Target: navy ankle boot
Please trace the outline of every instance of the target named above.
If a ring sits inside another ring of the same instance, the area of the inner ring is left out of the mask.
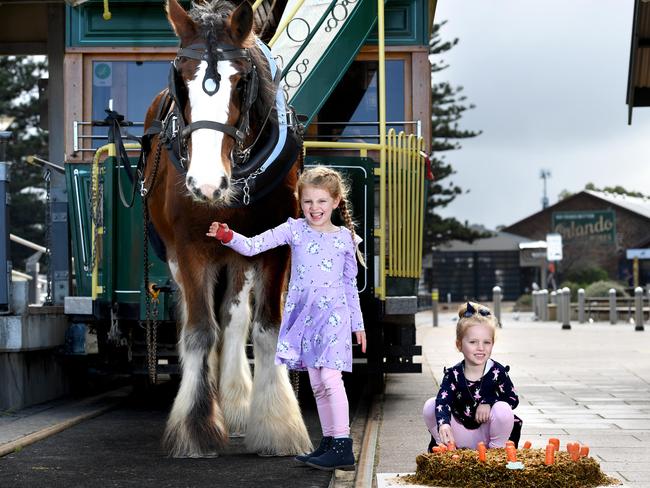
[[[352,447],[352,438],[334,438],[330,447],[325,453],[317,457],[308,458],[307,465],[318,469],[331,471],[335,469],[348,470],[354,470],[355,466],[355,462]]]
[[[317,457],[323,454],[330,448],[333,438],[332,436],[326,436],[321,439],[319,446],[313,452],[303,455],[295,456],[295,460],[305,463],[309,459],[312,457]]]

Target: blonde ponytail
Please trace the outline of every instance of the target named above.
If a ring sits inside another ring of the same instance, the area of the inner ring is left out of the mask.
[[[347,229],[351,232],[356,251],[356,255],[361,265],[365,268],[367,267],[365,261],[357,243],[355,242],[354,238],[356,234],[355,232],[354,225],[351,214],[347,207],[347,203],[346,199],[342,197],[339,206],[339,210],[342,218]]]

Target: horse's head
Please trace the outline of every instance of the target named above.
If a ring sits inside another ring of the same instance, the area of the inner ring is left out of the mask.
[[[194,198],[213,203],[228,201],[232,195],[231,180],[233,165],[237,163],[246,147],[254,102],[258,95],[259,76],[262,70],[252,52],[257,49],[252,31],[253,23],[253,12],[249,3],[245,0],[238,5],[222,0],[195,4],[188,14],[176,0],[167,0],[167,16],[180,41],[180,48],[174,62],[174,90],[178,92],[176,99],[183,119],[180,124],[181,145],[185,148],[182,156],[187,169],[185,184]]]

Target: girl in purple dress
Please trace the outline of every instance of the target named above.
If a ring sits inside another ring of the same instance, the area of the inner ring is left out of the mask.
[[[276,351],[276,364],[285,364],[290,369],[308,371],[323,433],[319,447],[313,452],[295,458],[313,467],[326,470],[341,469],[354,470],[354,459],[349,427],[349,406],[342,378],[342,371],[350,372],[352,367],[352,331],[365,354],[366,340],[356,283],[357,269],[357,258],[365,265],[358,247],[361,240],[356,234],[347,202],[347,188],[340,174],[330,168],[320,166],[304,171],[298,182],[298,195],[304,218],[292,219],[251,239],[234,232],[225,223],[213,222],[207,235],[217,238],[225,245],[246,256],[252,256],[282,245],[290,245],[292,254],[290,279]],[[338,208],[346,227],[336,227],[331,220],[333,211]]]

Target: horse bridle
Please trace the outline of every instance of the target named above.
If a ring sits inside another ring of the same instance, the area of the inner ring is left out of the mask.
[[[163,122],[163,131],[168,144],[175,145],[178,152],[178,159],[184,171],[186,167],[188,146],[187,142],[193,132],[200,129],[207,129],[219,131],[235,139],[235,146],[232,156],[234,164],[244,164],[248,158],[252,147],[254,143],[245,148],[245,140],[250,130],[250,111],[257,96],[259,84],[257,68],[247,48],[239,48],[231,45],[220,44],[210,52],[205,44],[193,44],[187,47],[180,48],[170,70],[168,91],[174,103]],[[194,121],[187,123],[184,114],[184,104],[179,95],[179,84],[181,77],[176,65],[180,58],[188,58],[207,62],[207,67],[202,84],[203,90],[210,96],[215,94],[219,89],[221,78],[216,66],[219,61],[228,61],[242,58],[251,67],[245,74],[241,82],[243,86],[241,98],[240,116],[237,126],[228,125],[209,120]]]

